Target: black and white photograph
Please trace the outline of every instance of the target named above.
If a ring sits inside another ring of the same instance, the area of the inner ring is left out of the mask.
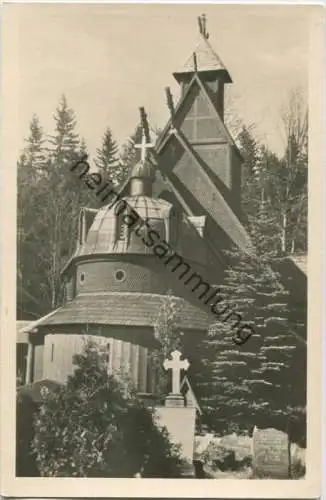
[[[322,302],[321,297],[322,238],[321,187],[324,177],[321,162],[321,61],[318,69],[323,9],[317,5],[150,4],[71,3],[7,3],[3,10],[4,121],[3,187],[2,360],[2,468],[5,473],[1,494],[23,496],[139,496],[151,484],[149,496],[198,496],[243,497],[318,497],[320,476]]]

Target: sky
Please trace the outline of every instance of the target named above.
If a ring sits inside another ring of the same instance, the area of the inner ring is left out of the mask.
[[[255,135],[276,152],[281,152],[284,146],[280,117],[281,107],[287,101],[290,90],[299,87],[306,90],[308,85],[309,29],[313,6],[224,5],[128,4],[51,4],[6,4],[5,9],[5,28],[3,36],[5,60],[5,76],[4,87],[7,111],[10,115],[10,126],[6,127],[6,161],[15,164],[22,147],[33,113],[37,114],[46,134],[54,133],[53,115],[62,94],[66,95],[70,107],[76,112],[77,130],[85,139],[92,159],[107,127],[111,127],[114,137],[122,144],[134,130],[139,120],[139,106],[145,107],[151,126],[163,128],[169,116],[164,90],[169,85],[176,101],[179,95],[179,87],[172,74],[192,51],[198,38],[197,16],[205,12],[210,42],[231,74],[234,83],[228,86],[228,101],[232,102],[232,111],[246,123],[255,123]]]

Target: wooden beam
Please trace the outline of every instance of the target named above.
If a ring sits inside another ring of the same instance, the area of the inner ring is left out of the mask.
[[[34,354],[34,345],[29,340],[28,345],[27,360],[26,369],[25,384],[30,384],[32,381],[32,369]]]

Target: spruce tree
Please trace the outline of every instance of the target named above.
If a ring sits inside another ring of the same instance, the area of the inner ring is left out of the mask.
[[[100,172],[104,173],[106,176],[112,183],[115,188],[121,185],[125,178],[125,170],[121,164],[120,159],[119,161],[118,147],[117,143],[114,139],[110,128],[108,128],[105,133],[102,140],[102,145],[100,149],[97,149],[97,156],[95,160],[95,163],[98,168]]]
[[[255,174],[259,161],[259,145],[250,132],[244,125],[238,135],[237,140],[240,152],[244,160],[242,166],[242,184],[241,188],[242,192],[241,196],[242,202],[242,207],[245,214],[250,215],[254,215],[257,211],[257,203],[259,203],[259,197],[260,187]]]
[[[38,244],[38,222],[35,217],[35,213],[38,197],[46,163],[46,154],[44,142],[44,137],[42,128],[36,115],[34,115],[30,123],[30,134],[25,140],[25,146],[17,164],[17,303],[19,315],[37,316],[43,312],[42,303],[39,291],[39,281],[41,278],[36,248]]]
[[[234,330],[227,318],[229,311],[211,327],[204,343],[204,364],[206,369],[203,374],[201,386],[201,401],[209,423],[220,433],[235,431],[249,431],[255,424],[259,427],[274,426],[288,431],[288,422],[297,415],[297,407],[304,407],[305,389],[301,383],[302,376],[298,387],[298,363],[303,368],[305,349],[298,340],[303,325],[291,324],[289,312],[289,295],[282,284],[274,265],[282,258],[277,255],[276,246],[273,240],[279,237],[274,231],[275,221],[267,212],[264,203],[260,209],[258,218],[250,221],[249,230],[254,246],[245,252],[235,249],[227,252],[230,264],[226,271],[224,281],[221,287],[225,300],[233,311],[241,315],[243,323],[249,323],[255,332],[243,345],[237,346],[234,342]]]
[[[140,161],[141,154],[139,149],[135,149],[135,144],[141,143],[142,137],[142,129],[141,125],[138,125],[135,130],[133,134],[129,137],[128,141],[122,146],[121,162],[124,172],[124,177],[127,178],[129,173],[131,169],[136,163]]]
[[[57,170],[62,170],[68,166],[69,167],[76,157],[80,145],[80,141],[78,135],[75,130],[76,128],[76,119],[74,111],[69,107],[65,95],[62,95],[61,99],[54,115],[55,125],[55,134],[49,136],[49,141],[50,145],[49,150],[50,154],[54,161]]]
[[[38,202],[35,208],[35,215],[40,226],[38,237],[40,242],[40,247],[38,251],[39,264],[44,276],[43,281],[40,285],[44,300],[49,310],[58,306],[60,295],[60,272],[65,262],[72,254],[75,249],[77,234],[78,216],[79,208],[83,205],[81,197],[82,189],[86,190],[80,181],[73,176],[70,168],[79,157],[80,149],[80,140],[75,130],[76,126],[76,120],[74,112],[68,105],[66,98],[63,96],[54,116],[55,124],[55,134],[49,137],[48,159],[46,165],[46,174],[43,180]]]

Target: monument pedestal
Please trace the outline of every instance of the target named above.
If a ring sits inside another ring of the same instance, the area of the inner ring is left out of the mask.
[[[184,407],[185,405],[184,397],[180,394],[174,394],[172,393],[168,395],[165,400],[165,406],[168,407]]]
[[[182,477],[187,478],[195,478],[195,472],[193,464],[194,443],[195,431],[196,409],[193,407],[184,407],[184,399],[182,395],[171,395],[166,398],[166,406],[162,407],[156,407],[156,413],[158,420],[158,425],[165,426],[169,434],[172,443],[180,445],[180,454],[184,463],[182,473]]]

